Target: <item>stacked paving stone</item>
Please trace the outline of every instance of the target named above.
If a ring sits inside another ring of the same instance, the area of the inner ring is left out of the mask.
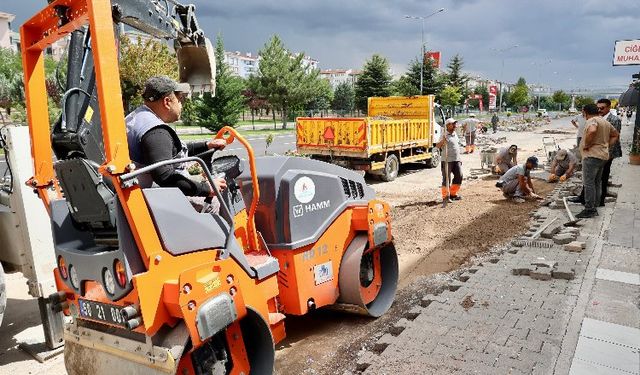
[[[466,271],[441,294],[423,296],[420,305],[405,313],[372,347],[359,355],[355,372],[365,374],[417,373],[434,374],[544,374],[553,373],[570,316],[580,291],[584,272],[594,248],[592,239],[581,236],[580,230],[561,226],[567,220],[565,212],[541,206],[532,216],[531,227],[526,235],[514,241],[504,252],[478,264]],[[581,229],[586,233],[599,233],[592,221],[587,221]],[[540,228],[555,218],[554,222],[540,233],[542,238],[533,238]],[[570,192],[559,187],[552,193],[561,196]],[[572,239],[563,246],[563,242],[565,237]],[[534,246],[544,242],[548,247]]]

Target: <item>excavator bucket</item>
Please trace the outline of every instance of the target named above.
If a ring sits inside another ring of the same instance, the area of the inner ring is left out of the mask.
[[[215,53],[209,38],[204,38],[202,45],[176,43],[176,50],[179,67],[179,80],[190,84],[192,89],[192,94],[198,95],[209,91],[213,97],[215,94],[215,84],[216,66]]]

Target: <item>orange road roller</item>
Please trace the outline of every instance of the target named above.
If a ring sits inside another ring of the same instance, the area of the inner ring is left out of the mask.
[[[69,374],[272,374],[275,344],[285,338],[285,315],[300,315],[328,306],[374,317],[384,314],[393,303],[398,279],[398,264],[391,229],[389,205],[379,200],[360,175],[337,166],[303,158],[277,156],[256,158],[249,143],[232,128],[224,127],[215,137],[242,144],[248,153],[245,161],[233,155],[218,156],[204,155],[172,159],[142,167],[130,161],[119,76],[117,45],[118,22],[176,41],[177,56],[182,57],[180,78],[202,92],[215,87],[208,43],[193,16],[193,7],[176,3],[135,0],[54,0],[21,27],[21,33],[26,101],[35,175],[27,183],[38,192],[50,215],[57,266],[54,272],[58,292],[47,298],[52,310],[64,313],[65,364]],[[144,187],[140,180],[159,167],[196,162],[215,191],[220,210],[213,212],[198,212],[178,187]],[[70,34],[66,90],[62,99],[62,116],[53,124],[49,123],[43,52],[48,45]],[[212,175],[225,177],[228,187],[222,191],[216,190]]]

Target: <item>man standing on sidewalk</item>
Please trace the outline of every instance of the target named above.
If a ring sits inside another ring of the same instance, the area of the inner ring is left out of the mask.
[[[599,205],[604,207],[608,189],[608,184],[611,171],[611,166],[614,159],[622,156],[622,152],[619,137],[614,144],[609,147],[609,158],[603,167],[602,180],[602,191]],[[611,100],[604,98],[597,101],[597,105],[600,115],[614,127],[619,134],[621,130],[621,119],[610,111],[611,107]]]
[[[447,199],[460,201],[461,197],[458,193],[463,179],[461,165],[459,139],[455,130],[457,123],[456,119],[450,118],[445,121],[446,130],[441,139],[435,146],[441,149],[442,160],[441,164],[442,176],[442,193],[443,201]],[[452,173],[454,177],[449,189],[447,181]]]
[[[590,104],[583,106],[583,115],[586,120],[584,134],[581,140],[580,150],[581,150],[583,170],[583,186],[585,201],[585,209],[575,216],[578,218],[590,218],[598,215],[596,205],[600,202],[600,198],[602,191],[602,174],[604,166],[609,159],[609,145],[613,144],[618,139],[619,135],[618,131],[608,122],[598,115],[598,107],[594,104]]]

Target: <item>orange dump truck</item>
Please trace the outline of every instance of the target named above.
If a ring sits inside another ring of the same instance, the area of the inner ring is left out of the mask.
[[[441,127],[445,120],[440,106],[435,103],[433,95],[408,97],[372,97],[368,99],[368,117],[362,118],[297,118],[296,130],[297,136],[296,144],[298,152],[309,155],[313,158],[333,163],[379,176],[385,181],[391,181],[397,177],[400,164],[420,162],[426,163],[430,167],[436,167],[440,161],[439,150],[433,146],[440,137]]]

